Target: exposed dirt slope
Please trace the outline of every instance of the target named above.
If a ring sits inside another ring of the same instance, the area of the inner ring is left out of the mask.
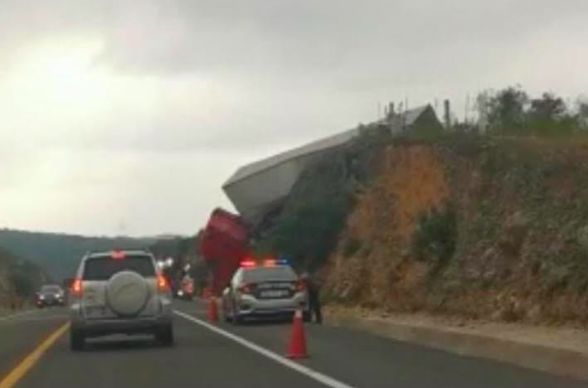
[[[376,178],[359,196],[329,262],[325,289],[328,295],[340,302],[399,311],[425,311],[504,320],[588,322],[588,148],[585,144],[547,143],[531,140],[454,138],[433,142],[389,144],[381,158]]]

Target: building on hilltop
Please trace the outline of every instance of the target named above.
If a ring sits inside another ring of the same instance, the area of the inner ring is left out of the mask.
[[[388,127],[391,133],[397,135],[408,132],[413,133],[439,133],[443,130],[443,126],[436,115],[435,111],[431,105],[425,105],[414,109],[408,110],[400,114],[396,114],[394,111],[393,105],[391,105],[388,112],[387,117],[376,123]]]
[[[361,128],[355,128],[307,144],[249,164],[241,167],[224,183],[223,190],[243,218],[251,225],[256,225],[263,219],[266,214],[274,209],[282,203],[304,170],[328,153],[349,144],[352,140],[360,134]],[[437,117],[433,108],[429,105],[396,114],[391,110],[387,117],[375,123],[379,127],[388,128],[392,134],[401,134],[405,132],[421,132],[442,131],[443,127]]]

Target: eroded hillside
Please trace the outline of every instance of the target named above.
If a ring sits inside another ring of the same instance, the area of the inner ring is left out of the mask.
[[[328,265],[326,289],[329,296],[339,302],[404,311],[428,311],[507,320],[554,321],[567,320],[588,321],[588,147],[584,144],[560,142],[556,144],[531,140],[520,140],[477,138],[453,138],[434,142],[406,142],[387,145],[380,158],[377,174],[373,182],[357,195],[354,209],[350,213]]]

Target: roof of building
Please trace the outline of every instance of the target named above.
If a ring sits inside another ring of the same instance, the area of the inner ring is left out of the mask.
[[[389,123],[393,132],[398,132],[404,127],[413,125],[418,118],[428,109],[432,107],[429,105],[426,105],[419,107],[406,111],[402,114],[395,116]]]

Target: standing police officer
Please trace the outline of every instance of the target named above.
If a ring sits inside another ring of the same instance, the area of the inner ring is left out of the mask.
[[[314,321],[318,324],[322,324],[322,314],[320,300],[320,289],[318,282],[306,272],[302,274],[301,278],[305,283],[308,294],[309,311],[310,315],[310,321],[313,321],[314,316]]]

